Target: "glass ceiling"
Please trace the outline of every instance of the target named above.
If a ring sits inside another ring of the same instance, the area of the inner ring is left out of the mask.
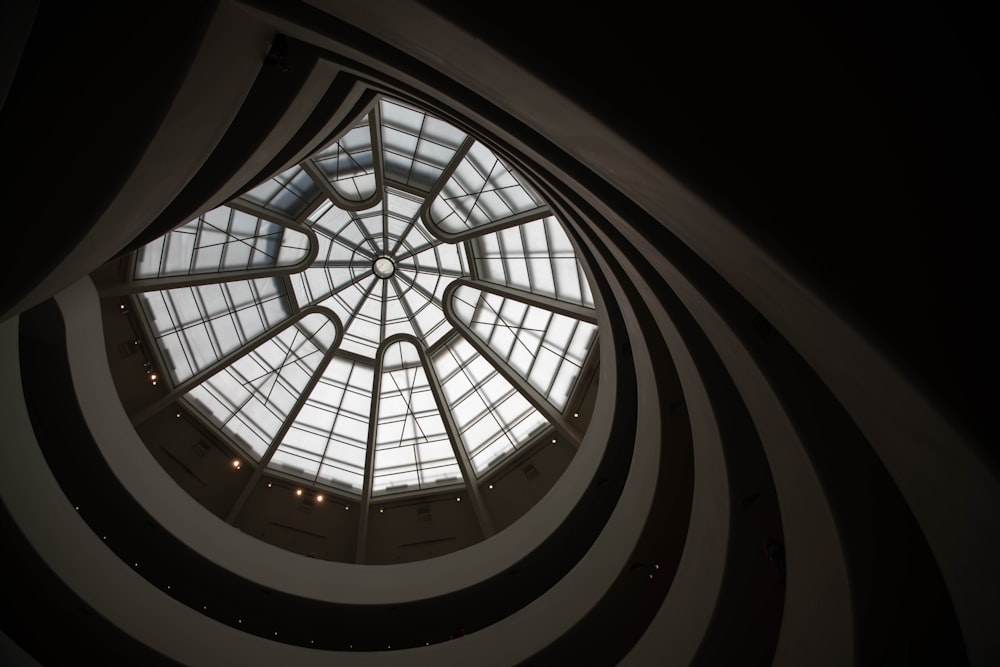
[[[518,450],[550,437],[553,419],[569,408],[579,377],[598,336],[593,296],[571,241],[550,208],[521,175],[484,144],[446,122],[402,102],[383,98],[352,129],[311,157],[231,201],[171,231],[135,252],[131,280],[173,394],[216,428],[245,455],[270,471],[352,495],[369,497],[471,484]]]

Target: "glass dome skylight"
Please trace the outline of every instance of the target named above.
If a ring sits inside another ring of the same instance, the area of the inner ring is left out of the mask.
[[[442,120],[399,101],[383,98],[346,134],[311,157],[234,200],[166,234],[135,252],[131,281],[174,399],[185,403],[251,459],[269,471],[361,497],[470,484],[518,450],[558,433],[577,437],[565,415],[596,337],[596,317],[589,285],[568,236],[548,206],[521,176],[484,144]]]

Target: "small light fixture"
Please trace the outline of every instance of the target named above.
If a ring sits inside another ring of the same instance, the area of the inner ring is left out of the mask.
[[[158,375],[155,373],[151,373],[149,377],[150,377],[150,380],[154,382],[158,379]]]
[[[78,511],[79,511],[79,506],[75,506],[75,510]]]
[[[272,483],[268,482],[267,487],[268,488],[272,488]]]
[[[491,490],[495,487],[494,486],[493,484],[489,484],[488,488]]]
[[[297,489],[296,491],[296,495],[299,496],[301,496],[303,492],[302,489]]]
[[[233,467],[236,469],[240,469],[241,465],[241,464],[240,460],[236,459],[234,459],[232,463]]]
[[[238,619],[238,624],[242,624],[242,619]]]
[[[551,441],[552,444],[556,444],[557,443],[557,439],[555,438],[554,437]]]
[[[461,497],[456,497],[456,501],[459,502],[461,502]]]
[[[349,510],[349,506],[345,505],[344,508],[346,510],[344,511]]]
[[[573,414],[574,418],[578,418],[579,417],[579,413],[575,413]]]
[[[136,562],[134,562],[134,567],[138,568],[136,567],[138,567],[138,563]]]
[[[318,502],[322,502],[324,500],[324,496],[322,494],[318,494],[316,497],[316,501]]]
[[[384,513],[384,508],[380,507],[379,509],[379,513]]]

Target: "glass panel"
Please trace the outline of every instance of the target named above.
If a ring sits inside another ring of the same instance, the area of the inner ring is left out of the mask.
[[[278,175],[261,184],[244,194],[241,198],[288,217],[297,219],[319,195],[319,189],[300,165],[295,165]]]
[[[390,345],[385,351],[382,363],[374,460],[373,496],[407,490],[421,489],[462,482],[461,472],[436,403],[433,397],[427,376],[416,349],[410,342],[398,342]]]
[[[455,290],[453,306],[457,318],[468,326],[474,334],[503,359],[514,372],[524,379],[559,410],[564,409],[573,385],[581,370],[587,354],[595,338],[597,327],[593,324],[464,285]]]
[[[189,391],[183,398],[242,446],[254,460],[259,460],[274,439],[307,384],[319,367],[336,334],[334,323],[324,315],[313,313],[306,316],[261,343],[226,367]]]
[[[291,280],[298,303],[304,306],[318,303],[354,282],[360,280],[370,273],[372,260],[377,256],[377,251],[362,221],[353,213],[331,206],[321,206],[322,212],[312,214],[306,224],[311,227],[317,236],[319,252],[313,264],[303,272],[293,275]]]
[[[346,134],[309,158],[338,194],[337,201],[362,202],[384,187],[379,203],[364,210],[344,210],[325,198],[302,166],[293,167],[250,190],[241,200],[294,220],[302,220],[317,237],[222,205],[143,247],[137,257],[135,279],[219,273],[219,284],[146,292],[139,298],[173,382],[201,382],[184,397],[257,460],[274,445],[271,469],[357,495],[363,490],[367,447],[373,445],[374,478],[369,480],[375,495],[463,482],[461,472],[429,385],[428,370],[441,378],[442,388],[477,476],[552,428],[524,395],[530,385],[563,410],[596,334],[596,326],[464,286],[453,303],[457,316],[512,369],[511,383],[466,340],[456,334],[444,314],[442,295],[455,278],[470,276],[470,256],[482,280],[533,294],[592,307],[592,295],[567,234],[554,216],[499,230],[516,216],[545,206],[529,185],[492,151],[449,123],[397,101],[381,100],[378,107]],[[309,254],[311,241],[317,245],[315,263],[284,278],[222,282],[227,272],[293,266]],[[328,307],[344,329],[339,351],[325,358],[337,332],[332,317],[315,313],[290,325],[291,303]],[[445,243],[426,226],[429,219],[446,231],[477,233],[468,243]],[[420,350],[436,349],[431,360],[420,356],[414,344],[398,342],[382,351],[383,341],[399,333],[415,337]],[[198,374],[226,357],[232,364],[208,377]],[[312,376],[318,380],[307,398],[301,395]],[[440,189],[433,203],[418,194]],[[376,398],[377,422],[369,425]],[[378,372],[379,396],[371,395]],[[290,424],[288,419],[297,404],[302,406]],[[294,300],[283,289],[290,282]]]
[[[309,249],[309,239],[305,234],[239,211],[224,205],[206,213],[139,249],[134,276],[137,280],[169,276],[214,273],[237,270],[260,269],[294,265],[306,257]]]
[[[375,193],[376,185],[370,119],[367,115],[359,124],[350,130],[339,140],[316,154],[312,159],[329,181],[334,190],[347,201],[360,202],[369,198]]]
[[[387,188],[379,204],[363,211],[344,211],[334,206],[326,207],[322,213],[312,215],[307,223],[316,231],[319,242],[319,255],[312,267],[290,278],[299,304],[320,304],[333,310],[345,325],[343,348],[374,360],[379,344],[388,336],[398,333],[414,335],[429,345],[450,331],[440,303],[444,290],[455,278],[467,274],[467,262],[463,245],[442,243],[428,232],[418,216],[421,199],[393,188]],[[379,263],[381,274],[375,275],[374,264],[381,258],[389,258]]]
[[[297,476],[324,483],[358,495],[362,492],[372,394],[373,370],[371,365],[343,357],[335,354],[295,419],[271,460],[269,466]]]
[[[464,133],[451,125],[397,101],[383,100],[380,104],[381,126],[385,177],[423,191],[429,191],[466,137]]]
[[[338,315],[345,328],[345,332],[341,347],[346,350],[374,359],[380,340],[380,321],[381,281],[371,273],[363,279],[349,284],[320,303],[329,308]]]
[[[554,215],[522,225],[487,234],[471,239],[472,251],[479,278],[486,281],[577,304],[594,307],[593,299],[584,273],[568,236]]]
[[[257,337],[289,316],[290,309],[281,280],[268,278],[146,292],[139,295],[139,300],[156,343],[173,383],[180,383]]]
[[[476,475],[480,475],[509,456],[517,449],[545,430],[549,425],[546,419],[484,358],[463,338],[454,335],[432,358],[433,367],[440,380],[445,398],[452,411],[465,448],[469,455]]]
[[[530,188],[525,181],[483,144],[475,142],[431,204],[429,214],[431,221],[447,233],[458,233],[492,223],[500,223],[516,214],[542,206],[542,201]]]

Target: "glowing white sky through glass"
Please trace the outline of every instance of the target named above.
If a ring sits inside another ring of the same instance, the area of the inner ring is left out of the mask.
[[[536,392],[562,411],[567,408],[598,329],[580,308],[593,310],[594,298],[569,236],[526,179],[488,147],[449,124],[401,101],[381,99],[354,127],[302,163],[289,168],[236,199],[181,226],[137,251],[132,277],[146,325],[174,386],[184,381],[184,399],[253,460],[266,459],[270,470],[357,497],[369,487],[373,496],[459,486],[487,472],[552,427],[524,394]],[[464,336],[476,337],[496,357],[488,361]],[[457,279],[463,280],[450,305],[444,303],[445,291]],[[477,288],[491,285],[506,289],[507,297]],[[435,394],[447,406],[448,418],[440,413]],[[501,374],[492,363],[510,367]]]

